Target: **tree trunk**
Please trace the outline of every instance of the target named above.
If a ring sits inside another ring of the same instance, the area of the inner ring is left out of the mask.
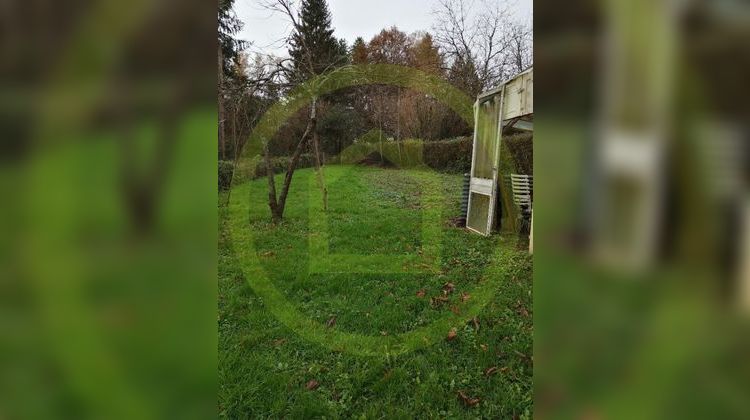
[[[322,166],[319,147],[319,138],[318,134],[315,129],[312,134],[313,147],[314,151],[315,159],[316,170],[318,181],[319,186],[321,190],[323,201],[323,207],[326,211],[328,207],[328,201],[327,188],[325,183],[325,179]]]
[[[218,135],[219,143],[220,159],[225,160],[225,146],[224,123],[225,119],[224,104],[224,100],[222,92],[223,86],[223,64],[221,46],[218,47],[218,79],[217,92],[219,113],[218,118]]]
[[[163,192],[164,184],[174,156],[174,147],[178,139],[178,121],[182,111],[181,99],[177,98],[169,104],[166,112],[161,115],[162,121],[156,143],[152,164],[144,169],[139,170],[137,163],[138,159],[135,142],[136,138],[130,127],[133,124],[127,124],[120,151],[121,165],[121,187],[128,213],[136,231],[140,234],[151,233],[156,227],[159,206]],[[130,112],[126,110],[126,122],[132,122]]]
[[[286,201],[294,172],[297,166],[306,142],[307,142],[310,133],[314,131],[316,126],[315,107],[313,103],[313,108],[311,112],[311,117],[305,130],[295,150],[289,163],[280,194],[277,201],[276,194],[275,183],[273,169],[271,165],[270,154],[266,144],[265,158],[269,188],[269,205],[272,215],[272,219],[274,223],[278,222],[282,220]]]
[[[278,205],[276,197],[276,191],[275,186],[274,173],[273,169],[271,165],[270,153],[269,148],[267,143],[264,147],[264,159],[265,163],[269,189],[269,207],[271,211],[273,221],[276,222],[282,218],[278,213]]]

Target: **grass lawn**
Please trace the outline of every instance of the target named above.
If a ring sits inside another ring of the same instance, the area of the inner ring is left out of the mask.
[[[486,238],[450,226],[449,219],[458,214],[461,177],[422,171],[350,166],[326,167],[329,192],[329,210],[321,218],[314,171],[307,169],[296,171],[282,224],[271,225],[267,201],[267,181],[262,178],[234,188],[231,195],[237,204],[220,207],[218,328],[219,332],[219,415],[230,418],[495,418],[530,417],[532,413],[532,370],[531,257],[516,247],[516,238],[496,235]],[[329,257],[345,256],[331,272],[314,268],[310,239],[320,242],[323,237]],[[348,257],[372,255],[395,261],[404,270],[360,270]],[[276,294],[268,293],[254,273],[265,272]],[[280,297],[293,309],[277,309]],[[292,315],[304,317],[305,321],[290,321]],[[454,327],[456,338],[446,339]]]

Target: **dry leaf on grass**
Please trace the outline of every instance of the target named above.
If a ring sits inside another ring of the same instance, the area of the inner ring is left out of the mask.
[[[425,289],[419,289],[421,290],[417,291],[416,296],[421,298],[425,296],[426,292]]]
[[[336,324],[336,318],[334,315],[333,317],[329,319],[326,323],[326,326],[329,328],[334,327]]]
[[[451,293],[454,291],[455,287],[451,282],[446,282],[442,287],[443,293],[446,295]]]
[[[456,338],[457,337],[457,333],[456,328],[452,328],[449,332],[446,338],[446,340],[450,341]]]
[[[473,326],[475,330],[475,331],[479,331],[480,326],[480,322],[478,317],[475,316],[469,321]]]
[[[516,350],[514,350],[514,353],[520,357],[522,358],[526,365],[531,365],[533,361],[533,358],[527,355]]]
[[[444,296],[438,296],[434,297],[430,297],[430,303],[432,307],[439,307],[443,304],[447,302],[449,302],[449,298],[448,298]]]
[[[465,292],[462,292],[461,297],[461,302],[463,303],[470,299],[471,295]]]
[[[450,311],[457,315],[460,315],[460,310],[457,305],[453,305],[450,307]]]
[[[319,386],[319,385],[318,381],[314,380],[315,379],[308,381],[306,385],[306,389],[310,390],[314,390],[318,388]]]
[[[269,251],[259,254],[263,257],[270,257],[275,256],[275,252],[273,251]]]
[[[473,398],[468,396],[462,391],[458,391],[457,393],[462,402],[468,407],[472,407],[476,406],[480,402],[480,398]]]
[[[277,347],[285,343],[288,340],[285,338],[281,338],[273,341],[273,345]]]
[[[515,312],[521,316],[524,317],[529,317],[529,312],[527,308],[518,300],[517,300],[515,304]]]
[[[496,366],[494,366],[489,368],[484,371],[485,376],[490,376],[494,374],[504,373],[508,371],[508,367],[507,366],[505,367],[499,368]]]
[[[488,346],[485,344],[480,344],[480,348],[484,351],[488,351]]]

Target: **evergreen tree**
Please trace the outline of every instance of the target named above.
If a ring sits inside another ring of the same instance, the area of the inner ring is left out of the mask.
[[[236,73],[233,68],[237,63],[239,53],[246,47],[244,41],[234,38],[242,28],[243,24],[236,16],[233,10],[233,5],[235,0],[219,0],[218,5],[218,28],[219,56],[224,77],[228,78],[232,78]]]
[[[333,30],[331,26],[331,17],[326,0],[303,0],[297,22],[297,26],[292,34],[288,50],[293,62],[295,82],[302,82],[312,77],[323,73],[338,65],[345,64],[346,60],[345,46],[333,36]]]
[[[338,51],[336,52],[337,60],[335,66],[350,64],[351,60],[349,54],[349,48],[345,39],[341,38],[338,44]]]

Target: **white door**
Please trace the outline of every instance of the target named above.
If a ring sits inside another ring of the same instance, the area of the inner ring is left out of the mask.
[[[472,158],[471,174],[467,220],[467,228],[483,235],[489,235],[494,221],[498,174],[498,166],[501,136],[500,123],[505,88],[503,87],[498,94],[479,98],[475,104],[475,125]]]

